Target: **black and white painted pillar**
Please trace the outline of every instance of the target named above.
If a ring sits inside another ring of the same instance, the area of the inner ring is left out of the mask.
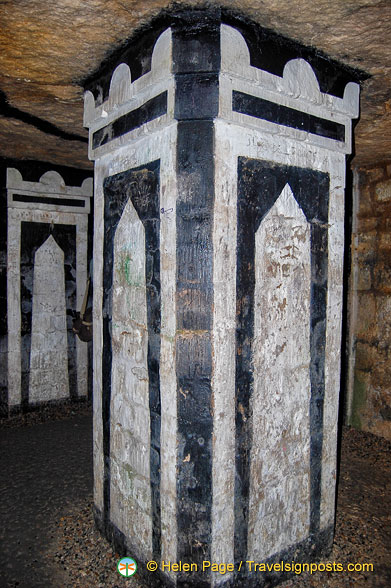
[[[13,413],[40,404],[87,397],[88,368],[87,344],[80,341],[72,331],[72,321],[75,311],[81,307],[87,279],[87,259],[88,217],[92,192],[92,178],[88,178],[79,186],[66,186],[60,174],[54,171],[47,171],[38,182],[25,181],[17,168],[7,168],[8,226],[7,257],[8,355],[8,412]]]
[[[94,451],[96,520],[107,535],[138,561],[147,583],[184,586],[257,586],[281,580],[283,574],[253,573],[246,562],[307,561],[328,552],[333,537],[341,329],[345,156],[351,150],[351,121],[358,116],[358,86],[334,63],[279,38],[262,45],[264,66],[255,68],[257,46],[248,45],[238,25],[215,12],[193,11],[176,16],[154,43],[149,70],[132,81],[133,59],[117,66],[105,93],[105,76],[98,80],[99,100],[88,90],[85,97],[85,124],[90,130],[90,158],[95,160],[94,329]],[[203,569],[203,562],[235,563],[235,571],[222,574]],[[161,562],[194,564],[192,572],[162,568]],[[157,575],[146,572],[144,563],[152,559],[159,563]],[[325,91],[328,76],[339,81],[332,93]],[[277,41],[286,62],[276,64]],[[261,30],[251,37],[262,39]]]

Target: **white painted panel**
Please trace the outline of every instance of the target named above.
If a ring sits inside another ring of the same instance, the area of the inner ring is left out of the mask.
[[[310,227],[287,184],[277,201],[261,223],[256,235],[253,357],[254,361],[254,389],[252,401],[253,423],[253,440],[250,463],[251,467],[248,542],[248,558],[260,561],[305,538],[309,531],[310,490],[309,486],[310,450],[309,410],[310,394],[310,256]]]
[[[20,334],[21,328],[20,284],[20,269],[21,223],[17,213],[8,208],[7,260],[7,309],[8,331],[8,394],[9,406],[12,407],[19,405],[21,401],[21,338]]]
[[[51,234],[43,245],[36,252],[34,262],[33,296],[30,363],[29,388],[29,402],[47,401],[69,397],[67,332],[65,290],[64,263],[64,254]]]
[[[147,557],[152,556],[152,523],[150,477],[150,419],[149,406],[147,309],[145,277],[145,229],[129,199],[117,228],[114,240],[112,319],[112,369],[111,392],[111,509],[110,516],[113,523],[128,537],[136,548]]]
[[[327,307],[327,320],[325,354],[325,392],[323,408],[323,435],[320,514],[320,528],[322,529],[334,524],[335,495],[335,488],[337,473],[337,433],[340,384],[341,340],[343,293],[343,262],[344,240],[344,202],[345,164],[334,156],[330,156],[330,167],[335,173],[330,179],[328,249],[328,284]]]
[[[175,358],[176,346],[175,340],[176,326],[176,299],[175,295],[176,285],[176,128],[172,128],[159,140],[163,142],[160,147],[160,204],[161,208],[160,231],[160,268],[161,290],[161,349],[160,372],[161,412],[161,469],[160,488],[161,514],[161,559],[165,561],[176,561],[177,549],[176,491],[177,451],[177,386],[175,366]],[[176,572],[171,572],[171,579],[176,582]],[[159,149],[156,139],[151,143]]]
[[[175,561],[177,552],[176,489],[176,395],[175,350],[176,314],[175,310],[176,258],[176,226],[175,217],[176,195],[176,147],[177,125],[175,121],[164,129],[130,143],[118,150],[111,141],[112,156],[99,158],[95,166],[94,219],[94,333],[94,393],[93,397],[94,409],[94,502],[98,509],[103,510],[103,476],[104,470],[102,412],[102,354],[103,344],[102,321],[103,276],[104,206],[103,183],[105,178],[160,158],[160,201],[161,211],[160,236],[161,316],[161,351],[160,374],[161,404],[161,548],[162,558],[166,561]],[[175,581],[176,574],[172,571],[171,578]],[[126,537],[130,536],[127,530]]]
[[[311,145],[305,141],[297,142],[290,138],[266,134],[244,123],[240,125],[229,124],[217,118],[215,124],[217,163],[223,165],[227,184],[235,181],[236,168],[238,155],[260,159],[287,165],[295,165],[309,168],[328,173],[330,177],[329,234],[329,248],[326,343],[324,421],[322,461],[321,529],[333,524],[335,505],[336,450],[337,446],[336,426],[338,413],[338,398],[339,392],[341,327],[343,227],[345,157],[339,153],[333,153],[323,147]],[[216,525],[216,554],[221,550],[221,544]],[[231,500],[227,500],[227,518],[231,519]],[[227,405],[231,406],[231,395],[227,394]],[[232,451],[231,459],[235,458]],[[215,445],[219,445],[218,438]]]
[[[235,159],[232,160],[232,147],[228,130],[222,139],[216,140],[215,173],[215,202],[213,220],[213,288],[214,292],[213,315],[213,368],[212,389],[213,423],[213,452],[212,477],[213,498],[212,507],[212,534],[211,561],[221,563],[234,562],[234,501],[235,479],[235,359],[236,327],[236,266],[237,216],[237,167]],[[224,575],[215,572],[212,577],[214,587],[224,582],[233,575],[229,573]]]

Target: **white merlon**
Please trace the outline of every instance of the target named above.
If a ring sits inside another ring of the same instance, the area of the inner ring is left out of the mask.
[[[93,181],[92,177],[87,178],[82,182],[81,186],[67,186],[61,175],[57,172],[52,170],[43,174],[38,182],[32,182],[23,180],[21,173],[15,168],[7,168],[7,180],[8,208],[17,208],[37,210],[43,210],[67,212],[72,212],[88,214],[90,211],[90,200],[93,194]],[[12,199],[14,195],[37,196],[43,199],[57,197],[59,201],[54,204],[49,202],[27,202]],[[65,205],[61,205],[61,198],[69,200],[84,200],[84,207]]]
[[[342,114],[349,118],[357,118],[359,113],[359,85],[353,82],[348,83],[345,88],[343,99],[321,92],[317,78],[310,64],[301,58],[288,61],[284,68],[283,77],[277,76],[250,65],[250,56],[247,44],[240,32],[232,27],[222,24],[221,29],[221,73],[229,76],[233,84],[236,77],[242,85],[244,80],[248,80],[254,89],[259,87],[268,92],[271,99],[274,93],[276,98],[281,94],[288,98],[298,99],[303,102],[303,112],[306,103],[310,105],[321,105],[324,114]]]
[[[84,126],[89,128],[98,126],[102,123],[106,124],[110,121],[138,107],[142,103],[163,91],[171,76],[172,54],[172,42],[171,29],[167,28],[159,37],[155,43],[153,50],[151,62],[151,70],[133,82],[131,80],[131,72],[127,64],[122,63],[114,70],[111,79],[108,99],[100,105],[96,105],[95,99],[91,91],[85,92],[84,101]]]

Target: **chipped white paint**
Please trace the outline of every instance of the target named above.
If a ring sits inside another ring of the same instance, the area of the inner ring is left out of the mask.
[[[160,200],[161,210],[168,211],[161,214],[160,237],[161,322],[160,381],[161,403],[161,465],[160,469],[161,529],[161,559],[167,561],[174,561],[177,551],[176,489],[177,419],[177,386],[175,365],[176,327],[176,200],[177,196],[176,173],[176,123],[165,131],[156,148],[160,150],[160,183],[161,187]],[[176,574],[171,572],[171,579],[175,582]]]
[[[133,544],[138,553],[143,553],[147,558],[152,558],[152,533],[150,467],[150,430],[148,360],[148,337],[145,269],[145,229],[129,199],[115,233],[114,248],[112,298],[112,357],[110,426],[111,471],[110,518],[119,530],[133,537]]]
[[[104,209],[103,181],[107,177],[146,164],[151,161],[160,160],[160,204],[161,210],[160,237],[161,320],[161,351],[160,374],[161,410],[161,480],[160,484],[161,500],[161,524],[162,528],[161,541],[162,559],[169,561],[176,561],[177,546],[176,537],[176,405],[175,344],[176,320],[175,298],[176,266],[176,122],[162,129],[155,129],[150,136],[142,136],[128,141],[128,145],[120,148],[110,141],[111,153],[103,157],[98,156],[95,164],[94,255],[94,431],[94,503],[101,511],[103,507],[103,475],[104,469],[103,454],[102,403],[102,351],[103,347],[102,328],[103,264]],[[121,486],[125,487],[127,475],[125,466],[114,474],[122,477]],[[125,536],[130,546],[134,541],[133,534],[125,529]],[[175,572],[171,577],[175,581]]]
[[[236,241],[237,203],[237,158],[241,156],[295,166],[306,167],[330,174],[329,209],[330,213],[328,242],[329,252],[325,373],[325,390],[324,413],[325,425],[323,441],[321,513],[321,529],[325,528],[334,521],[334,507],[336,464],[336,430],[339,396],[342,288],[343,237],[345,162],[342,154],[287,137],[267,133],[248,124],[234,124],[219,119],[215,120],[215,184],[216,194],[214,228],[214,331],[213,337],[214,373],[213,388],[214,420],[213,465],[212,546],[212,559],[219,562],[234,561],[234,474],[235,446],[233,441],[235,432],[235,386],[231,377],[234,362],[235,338],[232,328],[236,323],[236,251],[233,245]],[[223,580],[219,574],[215,574],[214,580],[215,586],[221,584]],[[290,393],[295,394],[291,386]]]
[[[324,398],[322,464],[320,519],[321,529],[334,524],[335,508],[335,489],[337,473],[337,431],[340,383],[341,340],[343,293],[343,263],[344,241],[345,161],[330,155],[330,166],[333,170],[330,180],[329,214],[328,253],[328,283],[326,337],[325,352],[325,394]]]
[[[8,399],[9,407],[13,407],[21,404],[21,342],[20,338],[21,326],[20,283],[20,259],[21,237],[21,222],[19,216],[19,211],[14,211],[9,208],[8,213],[7,256],[7,312],[8,334]]]
[[[65,290],[64,265],[64,254],[51,234],[41,247],[35,252],[34,267],[31,341],[29,384],[29,399],[30,403],[62,399],[69,396],[68,362]]]
[[[212,353],[213,358],[212,387],[212,406],[214,406],[212,480],[213,495],[212,508],[212,534],[211,561],[225,563],[234,561],[234,496],[235,474],[235,346],[236,336],[236,258],[237,224],[236,214],[237,200],[237,181],[236,160],[233,153],[229,129],[226,125],[222,133],[215,131],[216,154],[215,159],[215,203],[213,219],[213,292],[214,290]],[[217,585],[230,576],[214,573],[214,581]]]
[[[309,531],[309,496],[310,440],[309,405],[311,393],[310,372],[310,292],[311,286],[310,231],[308,222],[287,185],[260,225],[255,238],[255,249],[254,338],[253,343],[254,389],[251,401],[252,411],[252,438],[248,538],[248,558],[260,561],[305,538]]]
[[[351,82],[346,85],[343,99],[320,92],[317,78],[310,65],[304,59],[295,59],[288,62],[285,66],[282,78],[250,65],[250,55],[246,41],[239,31],[228,25],[221,25],[221,49],[222,53],[221,64],[221,71],[242,78],[242,82],[251,81],[254,87],[259,86],[271,91],[298,98],[303,101],[321,105],[325,110],[334,111],[343,114],[348,115],[350,119],[357,118],[359,105],[359,85]],[[279,100],[275,102],[281,104]]]
[[[20,252],[21,222],[30,222],[71,225],[76,225],[76,299],[77,309],[81,307],[87,276],[87,216],[90,210],[90,199],[92,195],[92,178],[86,178],[80,187],[66,186],[64,180],[56,171],[45,172],[38,182],[24,181],[19,171],[13,168],[7,168],[8,235],[7,240],[7,305],[8,327],[8,396],[10,409],[21,404],[21,310],[20,287]],[[76,346],[77,360],[77,396],[87,396],[87,344],[77,340]],[[58,198],[59,202],[54,204],[47,202],[39,203],[14,201],[14,195],[39,197],[43,199]],[[80,200],[84,200],[84,207],[65,206],[61,204],[61,198]]]

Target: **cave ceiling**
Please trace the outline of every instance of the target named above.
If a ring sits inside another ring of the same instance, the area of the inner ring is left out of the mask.
[[[136,30],[171,4],[162,0],[61,0],[0,0],[0,157],[38,160],[81,168],[93,167],[87,156],[87,132],[83,127],[83,81]],[[352,162],[357,166],[368,166],[391,158],[391,0],[236,0],[219,2],[223,7],[238,11],[263,26],[308,46],[316,48],[342,63],[365,72],[371,77],[362,82],[361,103],[361,116],[355,130],[355,155]],[[187,6],[201,6],[201,1],[186,1]]]

